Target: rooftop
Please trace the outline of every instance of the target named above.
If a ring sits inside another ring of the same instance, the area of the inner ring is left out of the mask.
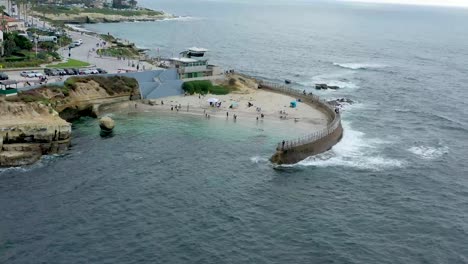
[[[199,52],[207,52],[208,50],[203,48],[193,47],[192,48],[188,48],[188,51]]]
[[[188,58],[183,57],[181,58],[171,58],[171,60],[185,63],[197,62],[199,60]]]

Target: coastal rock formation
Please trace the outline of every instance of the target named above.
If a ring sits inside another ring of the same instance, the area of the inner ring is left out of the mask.
[[[166,19],[171,18],[176,18],[172,15],[154,11],[154,14],[148,14],[132,15],[116,14],[94,13],[83,11],[78,13],[47,13],[46,15],[47,19],[54,21],[68,24],[101,23],[114,23],[123,22],[146,21],[154,21]],[[34,15],[42,16],[43,14],[35,12]]]
[[[350,105],[354,103],[354,101],[350,99],[346,98],[339,98],[337,99],[328,101],[328,104],[335,107],[341,107],[346,105]]]
[[[339,86],[332,86],[325,84],[316,84],[315,87],[318,90],[325,90],[329,89],[336,90],[340,88]]]
[[[115,124],[114,120],[107,116],[106,117],[102,117],[99,122],[99,125],[101,129],[107,132],[113,130],[115,126]]]
[[[7,102],[1,99],[0,104],[0,115],[2,118],[0,121],[0,147],[0,167],[21,166],[34,163],[43,155],[48,154],[60,154],[67,150],[70,144],[71,136],[71,124],[62,119],[49,107],[41,103]]]
[[[6,98],[0,97],[0,167],[22,166],[34,163],[43,155],[64,153],[70,145],[72,132],[71,124],[67,121],[73,120],[82,116],[97,116],[100,106],[111,104],[115,102],[127,101],[131,98],[139,98],[138,84],[135,79],[117,76],[108,77],[94,76],[92,77],[73,77],[67,80],[64,87],[44,87],[22,92],[16,96]]]

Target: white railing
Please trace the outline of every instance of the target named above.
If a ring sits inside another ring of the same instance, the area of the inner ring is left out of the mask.
[[[331,117],[331,122],[323,129],[302,137],[291,140],[289,140],[278,143],[277,150],[289,150],[295,147],[303,145],[312,143],[321,139],[335,132],[335,130],[339,127],[341,123],[341,119],[339,114],[335,112],[335,109],[327,102],[319,97],[311,93],[300,92],[299,90],[273,83],[263,81],[259,81],[260,85],[259,88],[266,89],[286,94],[294,97],[299,99],[305,103],[316,105],[323,107]]]

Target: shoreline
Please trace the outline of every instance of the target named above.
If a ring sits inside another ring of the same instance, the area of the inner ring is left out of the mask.
[[[97,9],[103,11],[98,12],[84,8],[80,9],[77,13],[69,13],[73,8],[69,9],[69,11],[60,13],[41,13],[37,11],[32,11],[32,16],[46,20],[53,23],[72,24],[76,25],[81,24],[111,23],[134,22],[148,22],[180,18],[178,16],[161,11],[139,6],[137,9],[125,10],[127,9],[119,9],[105,8]],[[129,12],[134,12],[133,14],[129,14]]]

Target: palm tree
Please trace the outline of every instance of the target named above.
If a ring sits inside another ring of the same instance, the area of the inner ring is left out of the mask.
[[[2,18],[1,23],[2,27],[2,31],[5,31],[7,26],[6,20],[4,18],[5,11],[6,7],[2,5],[1,7],[0,5],[0,10]],[[1,57],[2,56],[4,55],[4,43],[2,40],[0,50]],[[3,40],[3,35],[2,38]]]

